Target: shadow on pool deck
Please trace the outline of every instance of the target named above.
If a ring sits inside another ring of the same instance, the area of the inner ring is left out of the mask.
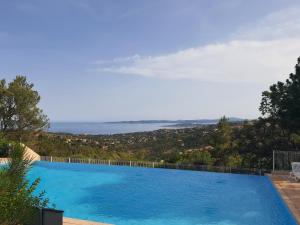
[[[297,182],[289,177],[288,173],[274,173],[268,175],[272,181],[274,185],[286,203],[290,210],[293,214],[298,224],[300,224],[300,182]]]
[[[96,222],[89,221],[85,220],[81,220],[65,217],[63,219],[63,225],[111,225],[113,224],[108,224]]]

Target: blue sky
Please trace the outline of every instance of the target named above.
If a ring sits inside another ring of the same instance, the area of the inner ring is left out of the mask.
[[[258,108],[262,91],[278,80],[284,80],[293,69],[296,59],[300,54],[300,2],[295,0],[225,0],[154,0],[150,1],[132,0],[54,0],[48,1],[22,0],[1,1],[0,14],[0,77],[11,81],[17,73],[25,75],[34,83],[42,98],[40,105],[52,121],[111,121],[116,120],[217,118],[223,115],[247,118],[255,118],[259,116]]]

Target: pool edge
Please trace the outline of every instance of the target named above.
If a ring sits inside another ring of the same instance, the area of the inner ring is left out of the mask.
[[[92,221],[79,219],[75,218],[65,217],[63,219],[63,225],[114,225],[112,224],[111,224],[99,222]]]
[[[271,182],[271,183],[273,186],[278,195],[283,201],[285,205],[289,211],[291,215],[294,219],[298,225],[300,225],[300,207],[299,210],[294,202],[294,201],[286,191],[284,187],[281,187],[282,183],[282,182],[286,182],[286,180],[280,181],[276,181],[276,179],[278,175],[271,174],[267,174],[267,176]],[[299,191],[299,197],[300,195],[300,189]],[[299,182],[299,186],[300,188],[300,184]],[[287,174],[286,176],[288,176]]]

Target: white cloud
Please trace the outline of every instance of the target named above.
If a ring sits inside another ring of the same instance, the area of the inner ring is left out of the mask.
[[[300,38],[300,7],[292,7],[275,12],[267,16],[257,24],[251,27],[246,27],[242,28],[232,36],[234,38],[250,39],[257,40],[270,40],[282,38]]]
[[[92,63],[93,64],[101,65],[105,65],[108,66],[108,65],[112,66],[116,64],[121,65],[131,64],[132,63],[141,58],[140,57],[138,54],[135,54],[135,55],[127,57],[123,57],[115,58],[112,60],[98,60]]]
[[[272,82],[286,78],[288,73],[293,72],[292,67],[296,62],[297,57],[300,55],[300,8],[293,8],[284,10],[269,15],[257,25],[246,30],[240,30],[233,36],[233,40],[226,42],[206,45],[187,49],[173,53],[157,56],[142,57],[138,55],[132,57],[118,58],[108,62],[103,63],[103,61],[98,64],[97,71],[101,73],[107,73],[133,75],[166,79],[187,79],[217,82]]]

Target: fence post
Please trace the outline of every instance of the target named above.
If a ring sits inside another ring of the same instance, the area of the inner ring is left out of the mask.
[[[109,167],[111,165],[111,161],[109,159]]]
[[[71,161],[70,156],[69,158],[69,164]]]
[[[50,161],[52,162],[53,160],[51,155]]]
[[[130,168],[132,165],[131,160],[130,162]]]
[[[273,149],[273,173],[275,170],[275,151]]]
[[[152,166],[153,169],[155,166],[153,161]]]

